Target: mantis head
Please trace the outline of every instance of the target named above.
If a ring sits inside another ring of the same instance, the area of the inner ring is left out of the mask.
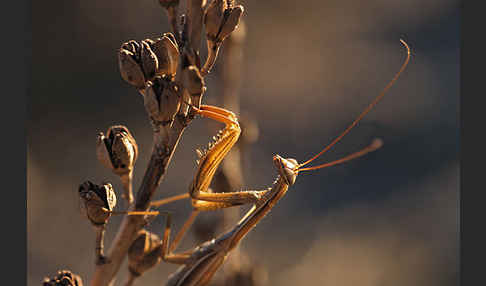
[[[277,169],[280,175],[286,182],[289,186],[293,185],[295,182],[296,178],[298,174],[298,163],[295,159],[289,158],[290,159],[285,159],[278,155],[273,156],[273,162]]]

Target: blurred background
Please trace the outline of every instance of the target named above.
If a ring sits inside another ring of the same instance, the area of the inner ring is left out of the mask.
[[[243,169],[246,187],[260,190],[271,185],[276,175],[271,156],[278,154],[304,161],[330,143],[379,93],[398,70],[407,54],[398,39],[403,38],[412,48],[412,59],[407,69],[386,96],[362,122],[319,162],[329,161],[358,150],[378,136],[386,143],[380,150],[348,163],[313,172],[302,173],[288,193],[271,212],[243,241],[241,246],[253,263],[264,269],[266,285],[298,285],[306,283],[317,285],[457,285],[459,277],[459,1],[455,0],[285,1],[237,1],[245,7],[246,38],[243,47],[241,112],[249,113],[258,124],[259,138],[245,154]],[[27,206],[28,285],[39,285],[44,276],[52,276],[61,268],[80,274],[87,285],[94,270],[94,230],[78,211],[78,185],[87,179],[97,183],[107,179],[121,192],[121,185],[117,177],[99,163],[95,155],[96,134],[115,124],[125,124],[135,137],[141,151],[135,169],[134,191],[139,186],[151,151],[152,134],[141,96],[119,77],[117,50],[124,41],[158,37],[169,29],[165,12],[155,0],[85,1],[33,1],[33,56],[28,128],[28,196]],[[205,146],[214,134],[207,119],[196,119],[186,130],[166,175],[155,196],[161,198],[186,192],[196,169],[194,148]],[[177,266],[162,263],[138,280],[137,285],[162,285]],[[222,105],[218,61],[213,72],[205,78],[208,88],[203,100],[207,104]],[[180,226],[191,210],[187,200],[166,206],[176,215],[175,225]],[[121,221],[120,217],[113,217],[108,227],[105,243],[108,247]],[[161,235],[164,220],[158,217],[149,227]],[[128,273],[124,262],[115,285],[121,285]],[[183,250],[195,246],[194,239],[189,235],[179,249]],[[126,207],[119,198],[118,211]]]

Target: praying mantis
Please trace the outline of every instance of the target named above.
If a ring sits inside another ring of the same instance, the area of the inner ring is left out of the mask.
[[[334,161],[311,167],[304,167],[326,152],[339,141],[379,102],[405,69],[410,59],[410,49],[405,41],[400,40],[406,49],[407,56],[400,69],[382,91],[368,106],[344,131],[322,150],[303,163],[291,158],[286,159],[278,155],[273,155],[273,162],[278,172],[278,176],[271,187],[265,190],[221,193],[212,193],[208,190],[212,179],[219,164],[238,139],[240,131],[236,116],[230,111],[217,107],[205,105],[201,105],[199,109],[194,108],[197,114],[224,123],[225,127],[215,139],[214,144],[210,144],[209,149],[204,152],[198,151],[200,158],[196,175],[190,186],[188,194],[180,195],[152,203],[152,206],[159,206],[173,201],[190,197],[194,211],[177,235],[170,247],[169,244],[172,222],[170,213],[164,213],[167,217],[162,243],[162,259],[167,262],[182,265],[177,271],[169,276],[166,286],[206,286],[222,264],[231,250],[235,248],[238,244],[277,203],[295,182],[297,177],[300,172],[316,170],[343,163],[362,156],[376,150],[382,146],[382,140],[376,139],[369,145],[361,150]],[[191,250],[180,253],[172,253],[199,211],[207,211],[236,206],[251,203],[254,205],[245,215],[231,230],[209,241],[205,242]]]

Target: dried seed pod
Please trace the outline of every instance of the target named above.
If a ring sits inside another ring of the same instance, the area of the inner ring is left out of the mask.
[[[210,3],[205,11],[204,19],[204,23],[206,26],[206,33],[208,52],[208,56],[204,65],[201,70],[201,75],[204,76],[209,73],[216,60],[222,41],[236,29],[239,23],[242,14],[244,10],[242,5],[234,6],[234,1],[226,0],[215,0]]]
[[[121,77],[128,83],[134,86],[139,89],[144,89],[146,80],[142,68],[136,58],[136,53],[124,48],[123,47],[119,50],[118,57],[119,66]],[[128,47],[133,48],[133,45],[123,44]]]
[[[119,175],[124,187],[124,192],[123,197],[131,204],[133,201],[132,187],[131,183],[134,166],[138,156],[138,147],[136,141],[129,131],[127,127],[120,125],[116,125],[108,128],[106,136],[100,132],[97,137],[97,156],[100,162],[106,167],[112,170],[115,174]]]
[[[140,90],[144,90],[148,81],[152,81],[156,75],[173,77],[176,73],[179,59],[179,49],[174,35],[170,33],[165,33],[162,37],[155,40],[146,39],[138,43],[132,40],[122,44],[118,54],[120,72],[123,79]]]
[[[119,67],[122,78],[128,83],[139,89],[144,89],[146,82],[155,76],[158,66],[158,61],[150,46],[149,42],[145,41],[138,42],[131,40],[122,44],[118,54]]]
[[[158,69],[158,61],[157,57],[150,47],[149,43],[151,40],[147,41],[142,41],[141,44],[140,57],[141,57],[140,61],[142,65],[143,70],[145,77],[145,79],[149,80],[155,76]]]
[[[204,19],[204,23],[206,26],[207,39],[212,42],[219,43],[223,41],[231,32],[235,30],[239,23],[240,18],[244,10],[243,6],[239,5],[234,7],[234,1],[218,0],[213,0],[208,6],[205,12]]]
[[[133,169],[138,156],[138,146],[134,138],[128,129],[128,128],[122,125],[115,125],[108,128],[105,136],[101,131],[97,137],[97,157],[102,164],[113,171],[116,175],[123,175],[132,172]]]
[[[139,43],[134,40],[129,40],[129,41],[122,44],[121,49],[124,50],[128,51],[133,55],[134,59],[134,60],[138,62],[140,59],[140,49],[141,47]]]
[[[57,272],[57,276],[51,279],[47,277],[44,280],[42,285],[45,286],[83,286],[82,280],[80,276],[75,274],[68,270],[61,270]]]
[[[130,273],[135,277],[139,276],[145,272],[153,267],[161,261],[162,249],[162,242],[158,236],[143,229],[137,233],[137,237],[133,242],[128,251],[128,265]]]
[[[243,6],[239,5],[230,10],[229,14],[224,23],[218,36],[221,40],[222,41],[223,40],[233,32],[237,27],[240,21],[241,16],[244,10]]]
[[[169,39],[172,43],[177,49],[177,51],[179,51],[177,42],[176,38],[172,33],[168,32],[163,34],[163,37],[168,37]]]
[[[116,196],[112,186],[110,183],[105,183],[100,186],[93,183],[89,181],[86,181],[79,186],[80,205],[82,211],[94,226],[102,226],[106,224],[113,210],[116,205]]]
[[[208,38],[215,39],[219,31],[221,24],[223,21],[223,17],[225,9],[227,5],[226,1],[222,0],[213,0],[207,7],[204,14],[204,22],[207,35]]]
[[[165,33],[162,38],[158,38],[151,43],[151,49],[155,54],[158,60],[158,68],[156,74],[160,76],[168,75],[172,77],[176,75],[179,59],[179,51],[177,43],[173,34],[169,33]]]
[[[180,107],[180,100],[177,91],[177,87],[172,79],[165,77],[156,77],[153,82],[149,82],[143,94],[144,98],[144,105],[149,116],[154,120],[161,123],[164,126],[169,126],[172,122]]]
[[[86,180],[79,188],[80,206],[82,211],[90,221],[95,228],[96,234],[95,248],[96,264],[99,265],[106,263],[109,261],[103,254],[104,245],[103,245],[105,229],[106,224],[116,204],[116,196],[112,186],[110,183],[105,183],[100,186]]]

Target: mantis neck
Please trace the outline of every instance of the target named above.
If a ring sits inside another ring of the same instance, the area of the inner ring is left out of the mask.
[[[232,249],[238,245],[239,241],[245,237],[247,233],[251,231],[258,223],[275,205],[286,193],[289,187],[280,175],[273,186],[264,196],[258,203],[254,205],[250,211],[243,217],[233,229],[226,234],[221,237],[221,240],[229,241],[229,247],[228,251]]]

